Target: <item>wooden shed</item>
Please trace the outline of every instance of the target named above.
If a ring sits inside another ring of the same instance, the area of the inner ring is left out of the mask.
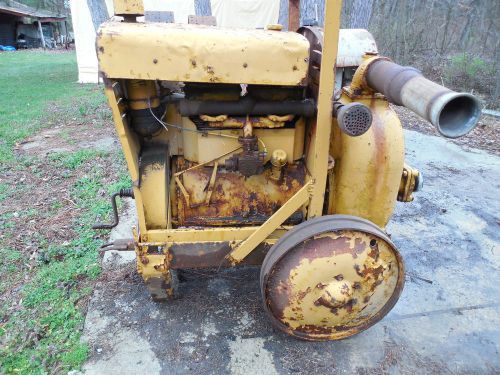
[[[18,37],[22,35],[24,40],[29,42],[23,44],[23,47],[46,47],[46,41],[53,38],[54,29],[60,29],[64,35],[67,35],[65,21],[67,16],[33,8],[12,0],[0,0],[0,45],[6,45],[18,47],[19,45]],[[59,27],[55,27],[56,23],[60,23]]]

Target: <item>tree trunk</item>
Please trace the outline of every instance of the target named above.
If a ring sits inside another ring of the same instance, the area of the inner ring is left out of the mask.
[[[106,5],[104,0],[87,0],[88,7],[90,12],[95,31],[96,31],[102,23],[106,21],[109,17]]]
[[[289,0],[288,13],[288,30],[291,31],[295,32],[300,26],[300,0]]]
[[[41,44],[43,49],[47,48],[46,47],[44,36],[41,23],[39,19],[37,19],[38,30],[40,35]]]
[[[198,16],[211,16],[212,14],[211,9],[211,5],[210,0],[195,0],[195,14]]]
[[[353,6],[351,14],[350,28],[362,28],[367,29],[371,18],[374,0],[355,0]]]

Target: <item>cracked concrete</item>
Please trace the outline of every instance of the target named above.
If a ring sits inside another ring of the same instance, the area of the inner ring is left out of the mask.
[[[407,131],[407,162],[424,173],[426,185],[413,203],[398,204],[393,220],[387,229],[404,257],[408,276],[404,292],[395,308],[378,324],[357,336],[338,342],[316,343],[298,341],[274,330],[261,307],[257,267],[237,270],[186,272],[180,287],[181,298],[166,304],[156,304],[151,301],[141,279],[135,273],[133,263],[108,256],[106,269],[110,276],[98,284],[90,304],[85,326],[85,340],[91,344],[92,354],[83,371],[88,374],[179,374],[192,373],[215,374],[283,374],[296,373],[319,374],[415,374],[494,374],[500,372],[500,289],[500,258],[499,205],[500,158],[477,150],[465,151],[458,146],[443,139]],[[130,227],[133,217],[130,213],[124,227]]]

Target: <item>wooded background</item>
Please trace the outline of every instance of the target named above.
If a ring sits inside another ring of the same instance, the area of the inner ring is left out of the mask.
[[[482,94],[488,106],[497,108],[500,95],[500,77],[498,73],[500,54],[500,0],[343,0],[342,28],[366,28],[374,34],[380,52],[401,64],[416,66],[431,78],[456,89],[471,91]],[[301,24],[317,22],[319,26],[323,24],[323,12],[325,0],[301,0]],[[69,12],[69,0],[20,0],[25,4],[66,14]],[[210,0],[195,0],[196,14],[201,15],[210,15]],[[288,0],[281,0],[281,8],[279,22],[284,25],[288,25]],[[96,10],[96,22],[102,18],[99,14],[104,7],[98,7],[105,0],[80,0],[89,2]]]

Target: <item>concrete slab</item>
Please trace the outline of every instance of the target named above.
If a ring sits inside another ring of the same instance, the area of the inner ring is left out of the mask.
[[[338,342],[314,343],[298,341],[274,330],[262,310],[258,283],[259,269],[253,268],[238,270],[184,272],[180,288],[181,298],[166,304],[156,304],[151,301],[141,280],[134,272],[134,264],[130,263],[110,272],[111,276],[97,287],[90,304],[85,326],[85,338],[92,346],[92,355],[84,370],[88,374],[131,373],[164,374],[202,373],[207,374],[287,374],[291,373],[328,374],[492,374],[500,372],[500,280],[499,263],[500,259],[499,204],[500,158],[475,150],[467,152],[446,140],[407,131],[407,161],[424,173],[426,185],[413,204],[398,204],[394,218],[388,229],[406,261],[408,275],[405,289],[399,302],[387,317],[369,330],[349,339]]]

